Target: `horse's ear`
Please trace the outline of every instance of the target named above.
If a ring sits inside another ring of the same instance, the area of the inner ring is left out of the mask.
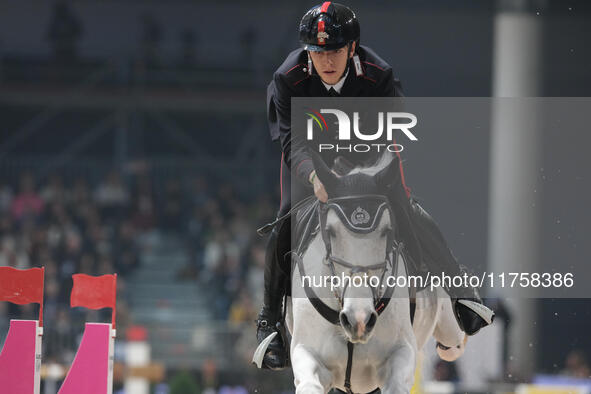
[[[324,186],[328,194],[330,194],[330,190],[334,190],[338,182],[338,178],[330,169],[318,153],[312,150],[310,152],[316,174]]]
[[[399,182],[400,182],[399,161],[398,157],[394,157],[387,166],[375,174],[375,180],[377,185],[381,188],[387,188]]]

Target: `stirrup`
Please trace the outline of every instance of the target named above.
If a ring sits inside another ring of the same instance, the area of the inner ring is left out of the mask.
[[[285,337],[282,324],[277,322],[273,331],[262,340],[256,349],[253,356],[252,361],[259,369],[264,368],[264,369],[279,370],[286,368],[290,365],[289,356],[289,351]],[[283,354],[283,358],[279,358],[277,365],[269,365],[265,361],[265,356],[267,356],[269,351],[282,352]],[[257,324],[257,340],[259,331],[258,330],[262,328],[268,330],[272,329],[267,319],[260,318],[255,321]],[[275,340],[279,340],[280,344],[271,344]]]
[[[255,351],[252,359],[252,363],[256,365],[260,370],[263,365],[263,360],[267,350],[268,346],[278,333],[279,332],[275,331],[265,338],[258,346]]]

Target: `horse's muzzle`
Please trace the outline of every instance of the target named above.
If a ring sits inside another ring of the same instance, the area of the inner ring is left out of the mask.
[[[341,325],[352,343],[366,343],[377,321],[378,314],[374,311],[368,313],[361,311],[340,311],[339,318]]]

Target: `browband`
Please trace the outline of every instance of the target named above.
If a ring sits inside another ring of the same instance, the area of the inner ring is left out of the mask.
[[[363,195],[359,196],[343,197],[329,199],[323,207],[326,213],[331,207],[338,215],[343,223],[350,231],[363,234],[373,232],[376,228],[384,211],[389,205],[386,197],[379,195]]]

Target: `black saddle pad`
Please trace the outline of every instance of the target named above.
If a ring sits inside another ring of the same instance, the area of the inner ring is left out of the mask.
[[[315,198],[312,198],[301,206],[295,214],[295,225],[291,228],[295,231],[292,245],[293,252],[300,253],[305,249],[312,238],[318,231],[319,221],[317,210],[320,202]]]

